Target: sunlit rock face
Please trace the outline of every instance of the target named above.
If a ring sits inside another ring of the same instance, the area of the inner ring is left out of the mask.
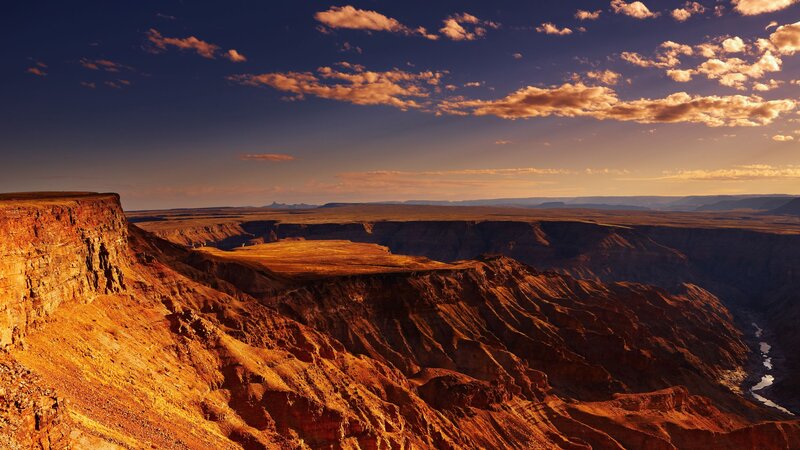
[[[98,295],[123,291],[125,287],[123,270],[127,265],[127,224],[116,195],[79,195],[43,201],[35,198],[0,201],[0,326],[0,348],[19,342],[31,327],[44,320],[64,302],[88,302]]]

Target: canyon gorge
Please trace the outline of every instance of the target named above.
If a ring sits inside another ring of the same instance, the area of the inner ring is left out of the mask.
[[[567,211],[554,218],[538,211],[460,210],[388,207],[336,207],[297,212],[206,210],[124,213],[115,194],[53,193],[0,196],[0,373],[0,447],[12,449],[117,449],[121,448],[240,449],[800,449],[800,410],[799,359],[792,351],[798,342],[800,235],[792,219],[757,219],[751,224],[712,214],[670,219],[583,215]],[[759,402],[751,390],[767,373],[766,356],[772,383],[757,393],[785,409]],[[765,353],[757,347],[762,340],[772,347]]]

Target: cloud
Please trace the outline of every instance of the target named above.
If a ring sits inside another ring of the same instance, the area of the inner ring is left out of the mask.
[[[790,135],[774,135],[772,138],[773,141],[781,142],[785,142],[794,141],[794,137]]]
[[[190,50],[205,58],[214,59],[216,54],[220,49],[220,47],[197,38],[193,36],[186,38],[170,38],[162,36],[156,29],[150,29],[146,34],[148,40],[152,45],[155,52],[165,51],[170,46],[183,50]]]
[[[438,86],[444,73],[431,71],[415,73],[394,69],[383,72],[367,71],[363,66],[346,63],[337,64],[342,70],[337,70],[330,67],[319,67],[315,73],[307,72],[293,72],[254,74],[244,74],[229,76],[228,80],[247,86],[267,86],[294,95],[289,99],[298,100],[304,99],[306,95],[347,102],[360,105],[389,105],[403,110],[423,108],[418,100],[430,97],[430,88]]]
[[[695,73],[704,74],[710,79],[717,79],[723,85],[740,89],[744,89],[743,83],[750,78],[762,78],[766,72],[777,72],[781,70],[782,62],[780,58],[776,57],[768,51],[756,62],[749,64],[739,58],[719,59],[712,59],[703,63],[695,69]]]
[[[712,80],[716,80],[722,85],[742,90],[746,88],[744,83],[750,79],[759,79],[769,72],[777,72],[781,70],[782,60],[768,51],[755,62],[751,64],[739,58],[709,59],[693,69],[679,70],[671,70],[666,73],[674,80],[681,82],[690,81],[693,75],[701,74]]]
[[[678,8],[673,10],[671,14],[674,19],[680,22],[686,21],[693,15],[699,14],[703,14],[707,9],[701,4],[697,2],[691,1],[687,1],[682,8]]]
[[[27,73],[41,77],[43,77],[47,76],[47,73],[40,67],[34,66],[26,69],[26,73]]]
[[[117,89],[121,89],[131,84],[130,81],[122,79],[118,79],[120,80],[108,80],[103,82],[103,84],[110,88]]]
[[[601,16],[602,10],[591,11],[583,10],[578,10],[575,15],[575,18],[579,20],[596,20]]]
[[[334,183],[317,183],[307,184],[308,188],[317,192],[321,190],[332,193],[355,193],[373,200],[387,200],[383,198],[375,198],[376,192],[392,192],[395,198],[424,196],[428,198],[453,199],[468,198],[483,195],[490,190],[495,195],[512,197],[530,195],[531,190],[551,185],[556,185],[565,177],[583,177],[590,176],[607,177],[627,172],[602,168],[581,170],[575,169],[527,167],[519,168],[495,168],[415,171],[381,170],[338,173]]]
[[[444,26],[438,31],[443,35],[453,41],[470,41],[485,36],[488,28],[498,29],[500,24],[489,21],[483,21],[468,13],[461,13],[450,16],[443,21]]]
[[[695,46],[691,46],[668,41],[661,44],[653,57],[647,57],[631,52],[623,52],[620,58],[638,67],[666,69],[667,76],[678,82],[687,82],[692,80],[694,76],[701,75],[722,85],[744,91],[750,82],[760,90],[764,90],[764,84],[753,82],[769,73],[781,71],[783,62],[779,54],[791,54],[796,48],[800,49],[800,25],[796,28],[791,25],[778,28],[768,39],[757,39],[754,44],[748,45],[741,37],[719,37]],[[702,57],[706,60],[693,62],[691,67],[681,67],[683,56],[688,57]],[[733,53],[739,53],[742,57],[727,57]]]
[[[674,180],[705,181],[746,181],[764,179],[791,179],[800,178],[800,166],[795,165],[781,166],[775,166],[759,164],[736,166],[725,169],[701,170],[684,170],[667,172],[659,179]]]
[[[635,52],[624,52],[620,54],[621,59],[639,67],[648,68],[672,68],[678,66],[681,62],[679,56],[690,56],[694,54],[694,49],[690,46],[670,41],[665,41],[658,47],[655,58],[647,58]]]
[[[406,35],[418,35],[431,40],[437,40],[438,36],[430,34],[422,27],[412,29],[404,25],[395,19],[386,16],[376,11],[364,10],[358,9],[349,5],[339,7],[334,6],[325,11],[317,12],[314,17],[319,22],[330,28],[337,29],[343,29],[377,31],[381,31]]]
[[[199,39],[194,36],[183,38],[174,38],[164,37],[161,33],[154,29],[149,29],[146,34],[147,39],[150,45],[148,50],[154,53],[161,53],[171,47],[177,48],[183,51],[192,51],[201,56],[208,59],[214,59],[220,54],[221,48],[216,45]],[[231,49],[226,52],[222,52],[221,56],[233,62],[241,62],[246,61],[245,55],[240,54],[237,50]]]
[[[742,52],[746,50],[746,46],[744,42],[740,37],[736,36],[737,37],[728,38],[722,41],[722,46],[723,50],[728,53],[737,53]]]
[[[288,154],[270,153],[260,153],[254,154],[243,154],[239,155],[238,159],[245,161],[275,162],[284,162],[291,161],[297,159],[293,156]]]
[[[755,15],[772,12],[784,9],[795,4],[799,0],[732,0],[732,2],[736,11],[743,15]]]
[[[763,92],[768,91],[775,89],[779,87],[783,84],[783,81],[771,79],[764,83],[759,82],[753,84],[753,90],[759,91]]]
[[[629,16],[638,19],[645,19],[658,17],[661,13],[652,13],[647,6],[640,1],[635,1],[627,4],[624,0],[611,0],[610,6],[615,13]]]
[[[522,54],[518,52],[517,53],[513,53],[512,56],[513,58],[518,60],[523,58],[523,54]]]
[[[123,69],[132,70],[132,68],[128,66],[115,62],[105,59],[95,59],[81,58],[78,63],[83,67],[92,70],[103,70],[109,72],[116,73]]]
[[[586,77],[592,80],[594,80],[607,85],[614,85],[618,83],[621,78],[621,74],[610,70],[594,70],[586,73]]]
[[[774,47],[778,53],[782,54],[791,55],[799,51],[800,51],[800,22],[795,23],[778,27],[769,37],[769,41]]]
[[[693,78],[694,71],[690,70],[678,69],[668,69],[666,73],[673,81],[680,82],[690,82]]]
[[[223,55],[225,58],[231,61],[236,63],[241,62],[246,62],[247,58],[236,50],[234,49],[230,49]]]
[[[363,52],[362,48],[358,46],[352,45],[348,42],[344,42],[341,47],[340,50],[342,52],[347,52],[352,51],[358,54],[360,54]]]
[[[79,83],[81,84],[80,85],[89,89],[95,89],[96,87],[96,83],[92,82],[87,82],[83,81]]]
[[[507,140],[497,140],[496,142],[495,140],[495,145],[508,145],[513,144],[513,141]]]
[[[539,33],[543,33],[551,35],[569,35],[573,33],[571,29],[566,27],[562,28],[558,28],[555,24],[547,22],[537,27],[536,30]]]
[[[560,117],[590,117],[602,120],[634,121],[640,123],[700,123],[711,127],[728,126],[756,126],[770,124],[783,113],[793,110],[797,105],[796,101],[788,99],[767,101],[757,96],[698,96],[681,92],[657,99],[620,100],[612,88],[597,86],[587,86],[581,83],[560,85],[547,88],[528,86],[497,100],[452,100],[443,102],[440,106],[442,113],[482,116],[490,115],[507,119],[518,119],[555,116]]]

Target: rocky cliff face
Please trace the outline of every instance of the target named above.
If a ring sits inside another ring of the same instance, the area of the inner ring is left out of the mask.
[[[0,200],[0,294],[0,348],[17,343],[24,337],[28,330],[44,320],[64,302],[89,302],[98,295],[117,292],[125,289],[124,270],[127,266],[127,224],[116,195],[81,195],[48,200],[24,199]]]

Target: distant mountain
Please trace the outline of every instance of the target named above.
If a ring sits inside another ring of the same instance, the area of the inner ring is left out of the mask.
[[[792,197],[782,196],[777,197],[759,197],[731,200],[725,200],[703,205],[695,209],[698,211],[716,211],[747,210],[755,210],[766,211],[775,209],[783,206],[792,201]]]
[[[781,215],[791,215],[800,216],[800,198],[795,198],[787,203],[777,208],[770,211],[770,213]]]

